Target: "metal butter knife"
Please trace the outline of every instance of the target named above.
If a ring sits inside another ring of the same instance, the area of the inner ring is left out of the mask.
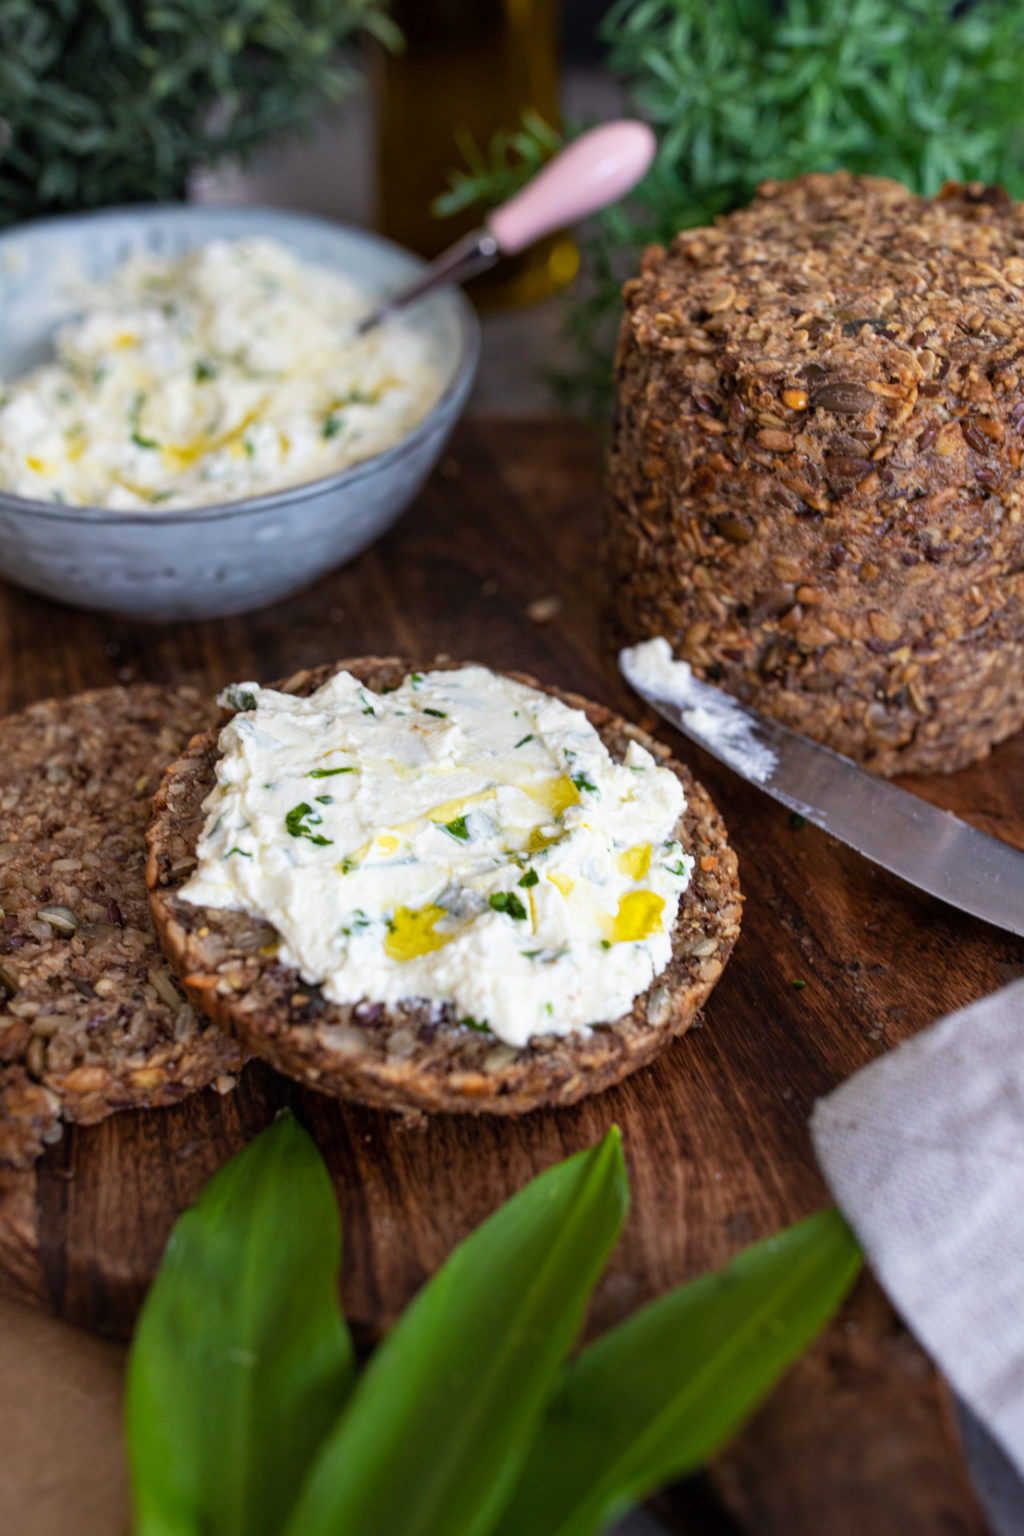
[[[845,757],[768,718],[715,687],[695,678],[687,664],[674,660],[667,640],[653,640],[621,651],[618,662],[623,676],[651,707],[695,743],[781,803],[898,877],[956,908],[1018,935],[1024,935],[1024,854],[862,768]]]

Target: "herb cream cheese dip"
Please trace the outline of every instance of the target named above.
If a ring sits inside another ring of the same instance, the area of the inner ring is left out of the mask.
[[[694,864],[672,835],[686,804],[679,778],[633,741],[622,764],[613,760],[586,715],[539,691],[476,666],[410,675],[392,693],[375,693],[342,671],[307,698],[245,684],[229,691],[227,702],[240,709],[220,735],[216,785],[203,805],[208,817],[198,848],[198,868],[180,894],[194,905],[245,910],[269,921],[281,935],[278,958],[338,1004],[418,998],[453,1004],[461,1020],[521,1047],[534,1035],[566,1034],[621,1017],[671,959],[671,931]]]
[[[172,260],[136,254],[105,283],[88,288],[84,315],[56,332],[54,359],[9,384],[0,396],[0,489],[33,499],[132,511],[193,507],[236,500],[328,476],[393,445],[422,420],[441,393],[444,378],[428,337],[395,319],[359,338],[354,323],[372,307],[371,297],[339,273],[302,263],[276,241],[252,238],[208,243]]]

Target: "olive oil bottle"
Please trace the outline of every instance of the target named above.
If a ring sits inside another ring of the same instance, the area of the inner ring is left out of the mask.
[[[407,39],[401,54],[378,52],[376,60],[378,223],[381,232],[425,257],[433,257],[483,220],[480,208],[448,218],[438,218],[429,211],[433,199],[447,188],[449,171],[464,164],[456,136],[468,133],[485,151],[495,131],[518,129],[523,108],[532,108],[547,122],[558,125],[558,0],[393,0],[391,14]],[[473,296],[482,302],[527,303],[545,297],[573,277],[579,257],[570,237],[556,234],[474,281]]]

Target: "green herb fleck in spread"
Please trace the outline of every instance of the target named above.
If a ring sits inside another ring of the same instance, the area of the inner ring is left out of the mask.
[[[322,816],[306,802],[301,802],[286,814],[285,821],[286,829],[291,836],[307,839],[314,844],[320,846],[331,845],[333,841],[320,834],[316,834],[310,829],[322,824]]]

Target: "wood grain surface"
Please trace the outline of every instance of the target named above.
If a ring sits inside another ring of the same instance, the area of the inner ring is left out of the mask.
[[[243,678],[266,680],[346,654],[399,652],[425,660],[439,653],[527,671],[611,704],[658,731],[707,785],[727,820],[748,902],[740,942],[699,1028],[618,1089],[568,1110],[504,1122],[458,1118],[406,1120],[335,1103],[251,1065],[230,1098],[206,1092],[172,1110],[120,1115],[95,1128],[71,1130],[33,1172],[0,1179],[0,1275],[6,1288],[87,1326],[123,1335],[129,1328],[174,1218],[218,1165],[289,1103],[315,1135],[335,1178],[345,1229],[343,1295],[350,1315],[369,1337],[385,1326],[461,1236],[541,1167],[595,1141],[613,1120],[622,1126],[634,1197],[626,1234],[596,1297],[589,1326],[595,1332],[655,1294],[726,1259],[744,1244],[828,1202],[806,1131],[813,1099],[933,1019],[1024,973],[1024,943],[921,897],[789,814],[650,718],[616,676],[600,645],[600,472],[597,441],[580,425],[542,420],[466,424],[425,493],[395,531],[352,565],[297,598],[261,613],[194,625],[144,626],[60,608],[11,588],[0,588],[0,709],[115,681],[189,682],[210,689]],[[666,1494],[659,1509],[676,1530],[774,1536],[927,1536],[985,1531],[960,1464],[941,1385],[872,1282],[863,1281],[840,1318],[710,1475]],[[913,783],[918,792],[1024,848],[1024,736],[954,777]]]

